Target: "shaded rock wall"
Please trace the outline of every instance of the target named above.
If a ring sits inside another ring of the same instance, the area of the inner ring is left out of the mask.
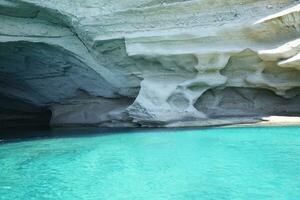
[[[9,125],[18,124],[21,119],[30,119],[22,122],[32,124],[44,124],[50,121],[51,125],[143,126],[167,126],[178,122],[182,124],[192,122],[196,125],[203,125],[211,120],[232,117],[259,117],[269,115],[298,115],[300,111],[299,101],[300,89],[300,44],[299,40],[300,8],[296,0],[212,0],[136,0],[111,1],[105,0],[58,0],[0,0],[0,118],[1,126],[7,126],[10,118]]]

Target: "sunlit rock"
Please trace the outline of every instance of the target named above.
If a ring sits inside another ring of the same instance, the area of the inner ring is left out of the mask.
[[[120,1],[92,0],[20,0],[16,1],[0,0],[0,127],[17,125],[25,118],[32,124],[49,124],[56,126],[88,125],[117,127],[122,126],[174,126],[222,124],[230,118],[234,118],[233,123],[245,120],[240,117],[254,117],[259,118],[272,115],[300,115],[299,99],[300,89],[300,43],[299,30],[300,18],[298,1],[286,0],[257,1],[253,0],[170,0],[166,1],[150,0],[124,0]]]

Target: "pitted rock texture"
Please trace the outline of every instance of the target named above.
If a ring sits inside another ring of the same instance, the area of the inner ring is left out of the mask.
[[[300,6],[297,0],[131,0],[7,0],[0,0],[0,127],[28,124],[50,124],[54,126],[88,125],[118,127],[129,126],[179,126],[190,125],[197,126],[228,123],[229,118],[235,123],[243,122],[246,117],[259,118],[272,115],[300,115]]]

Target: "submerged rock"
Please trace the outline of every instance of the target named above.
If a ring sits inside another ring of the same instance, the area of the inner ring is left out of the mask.
[[[300,14],[300,7],[295,0],[232,0],[228,1],[220,0],[134,0],[113,1],[101,0],[15,0],[0,0],[0,127],[13,126],[27,122],[39,124],[49,123],[54,126],[81,125],[112,126],[181,126],[186,124],[201,125],[209,125],[211,121],[223,123],[225,118],[263,117],[273,115],[300,115],[299,97],[300,93],[300,44],[299,40]]]

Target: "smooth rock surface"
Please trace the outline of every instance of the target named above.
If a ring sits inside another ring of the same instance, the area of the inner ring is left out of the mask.
[[[49,123],[54,126],[94,125],[99,126],[157,126],[210,125],[210,122],[228,118],[253,117],[260,118],[273,115],[299,115],[300,75],[300,7],[297,0],[168,0],[164,1],[152,0],[46,0],[0,0],[0,127],[19,124],[22,119],[41,119],[35,123]]]

